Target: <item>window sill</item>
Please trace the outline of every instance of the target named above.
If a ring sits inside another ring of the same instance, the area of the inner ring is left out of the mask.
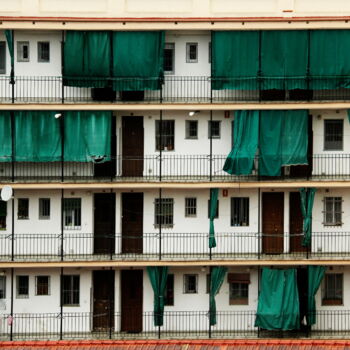
[[[229,305],[247,305],[249,304],[248,299],[249,298],[239,298],[235,299],[230,299],[229,301]]]

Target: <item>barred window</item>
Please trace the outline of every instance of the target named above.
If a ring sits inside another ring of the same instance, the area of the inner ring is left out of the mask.
[[[185,123],[186,131],[186,139],[197,139],[198,137],[198,121],[188,120],[187,119]]]
[[[155,201],[155,226],[158,227],[160,226],[158,225],[162,225],[162,227],[172,227],[173,225],[173,210],[174,200],[171,198],[161,198],[163,199],[156,198]]]
[[[46,220],[50,219],[50,199],[48,198],[39,198],[39,219],[42,220]]]
[[[36,295],[40,296],[49,295],[50,295],[50,276],[36,276]]]
[[[27,275],[20,275],[16,277],[17,294],[17,298],[28,298],[29,296],[29,276]]]
[[[221,135],[221,121],[209,121],[208,124],[208,138],[211,138],[220,139]]]
[[[174,150],[174,142],[175,138],[174,134],[175,130],[174,128],[175,124],[175,120],[163,120],[162,122],[162,126],[160,125],[161,123],[159,120],[156,120],[156,150],[160,150],[161,149],[166,151],[170,151]],[[162,137],[160,136],[162,133]],[[161,126],[161,131],[160,129]]]
[[[164,72],[166,73],[170,73],[170,74],[174,73],[174,68],[175,64],[174,60],[175,54],[175,44],[173,43],[165,43],[164,54]]]
[[[248,305],[249,286],[250,282],[250,273],[229,273],[227,278],[229,285],[229,305]]]
[[[342,226],[342,197],[325,197],[324,200],[324,225]]]
[[[184,277],[184,294],[194,294],[198,293],[198,275],[196,274],[185,274]]]
[[[231,226],[249,226],[249,198],[247,197],[233,197],[235,198],[231,198]]]
[[[19,198],[18,201],[18,208],[17,215],[18,219],[22,220],[23,219],[29,219],[29,199],[27,198]]]
[[[63,200],[64,222],[64,228],[67,229],[80,229],[81,227],[81,198],[64,198]]]
[[[50,43],[48,42],[38,42],[38,62],[49,62],[50,60]]]
[[[324,285],[322,301],[322,305],[339,305],[343,304],[343,274],[333,273],[335,274],[326,274],[324,280]]]
[[[339,120],[324,120],[324,150],[343,150],[343,120],[341,119]]]
[[[6,276],[0,276],[0,299],[5,299],[6,297]]]
[[[197,63],[198,61],[198,43],[186,43],[186,63]]]
[[[79,305],[80,295],[80,276],[78,275],[63,275],[62,278],[62,289],[63,305],[66,306],[77,306]]]
[[[185,217],[196,217],[197,213],[197,198],[185,198]]]

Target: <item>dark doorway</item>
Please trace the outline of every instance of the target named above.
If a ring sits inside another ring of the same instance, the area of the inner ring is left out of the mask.
[[[262,218],[263,238],[262,243],[263,247],[263,253],[268,254],[278,254],[283,253],[284,225],[284,192],[273,192],[269,193],[262,193]]]
[[[137,333],[142,331],[142,322],[143,300],[143,270],[122,270],[121,273],[121,331],[131,333]]]
[[[300,268],[297,268],[297,282],[299,299],[300,323],[300,330],[304,332],[307,328],[306,323],[304,317],[308,316],[307,315],[308,309],[308,270],[307,266],[304,266]]]
[[[93,331],[106,331],[109,329],[114,329],[114,313],[115,277],[114,270],[101,270],[97,271],[93,271]]]
[[[94,196],[94,254],[113,254],[115,251],[115,193],[95,193]]]
[[[289,216],[290,224],[289,222],[290,244],[290,252],[305,252],[306,248],[302,246],[303,232],[303,220],[301,208],[300,193],[298,192],[291,192],[289,200]]]
[[[122,176],[137,177],[143,177],[143,168],[144,146],[144,138],[143,117],[122,117],[122,154],[123,158],[122,163]]]
[[[129,254],[131,253],[135,254],[141,254],[143,251],[143,193],[122,193],[122,254]]]

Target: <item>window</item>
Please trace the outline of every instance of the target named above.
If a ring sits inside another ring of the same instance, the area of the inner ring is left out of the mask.
[[[174,274],[168,274],[167,279],[166,289],[165,294],[165,305],[168,306],[173,306],[174,304]]]
[[[175,121],[173,120],[163,120],[162,123],[162,130],[160,130],[160,121],[156,119],[156,150],[160,150],[161,149],[166,151],[170,151],[174,150],[174,127]],[[162,134],[162,137],[159,136]]]
[[[49,62],[50,60],[50,43],[48,42],[38,42],[38,62]]]
[[[198,61],[198,43],[186,43],[186,62],[189,63],[197,63]]]
[[[39,198],[39,219],[42,220],[46,220],[50,219],[50,199],[48,198]]]
[[[326,274],[325,276],[324,283],[324,287],[322,301],[322,305],[342,305],[343,303],[343,274],[339,274],[333,273],[335,274]]]
[[[232,305],[248,305],[248,299],[250,279],[250,275],[246,273],[229,273],[228,275],[229,291],[229,304]]]
[[[29,42],[27,41],[18,41],[17,44],[17,61],[20,62],[29,62],[29,57],[30,59],[29,52]]]
[[[17,298],[28,298],[29,296],[29,276],[27,276],[21,275],[23,276],[17,276],[17,284],[16,282],[17,288]]]
[[[64,198],[63,200],[64,222],[64,228],[67,229],[80,229],[81,227],[81,198]]]
[[[18,219],[22,220],[23,219],[29,219],[29,199],[27,198],[19,198],[18,201],[18,209],[17,216],[18,214]]]
[[[3,229],[3,230],[6,229],[6,225],[7,209],[7,202],[3,201],[0,201],[0,230]]]
[[[48,276],[36,276],[36,295],[41,296],[50,295],[50,277]]]
[[[173,74],[174,72],[174,63],[175,51],[175,44],[173,43],[165,43],[164,54],[164,72],[166,73]]]
[[[221,121],[209,121],[208,124],[208,138],[211,138],[220,139],[221,135]]]
[[[0,299],[5,299],[6,297],[6,276],[0,276]]]
[[[249,198],[245,197],[233,197],[235,198],[231,198],[231,226],[249,226]]]
[[[197,198],[185,198],[185,217],[196,217],[197,213]]]
[[[211,63],[212,59],[212,46],[210,41],[208,44],[208,62]]]
[[[219,200],[217,200],[217,206],[216,213],[214,218],[218,218],[219,216]],[[210,218],[210,200],[208,200],[208,218]]]
[[[328,225],[341,226],[342,224],[342,197],[325,197],[324,200],[324,225]]]
[[[186,128],[186,139],[198,139],[198,121],[186,120],[185,124]]]
[[[0,74],[6,74],[6,43],[4,41],[0,41]]]
[[[187,294],[194,294],[198,293],[198,275],[194,274],[185,274],[184,277],[184,293]]]
[[[63,305],[66,306],[77,306],[79,305],[80,293],[80,276],[78,275],[66,275],[62,276],[62,289]]]
[[[343,150],[343,120],[324,120],[324,150]]]
[[[156,198],[155,201],[155,226],[158,227],[160,226],[158,225],[162,225],[162,227],[172,227],[173,225],[173,210],[174,200],[171,198],[161,198],[163,199]]]

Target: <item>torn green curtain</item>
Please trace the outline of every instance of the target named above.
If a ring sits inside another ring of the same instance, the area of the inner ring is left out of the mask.
[[[209,239],[209,248],[215,248],[216,246],[215,231],[214,224],[214,220],[216,215],[217,209],[218,199],[218,195],[219,189],[215,188],[211,189],[210,190],[210,214]]]
[[[227,272],[227,268],[225,267],[219,266],[221,267],[213,267],[211,271],[210,278],[210,325],[212,326],[216,324],[217,323],[216,318],[216,304],[215,297],[218,293],[223,283],[224,279],[225,276]]]
[[[316,188],[301,188],[300,191],[301,204],[301,208],[303,219],[303,230],[304,234],[303,238],[302,243],[303,246],[308,247],[311,245],[312,235],[312,213]]]

